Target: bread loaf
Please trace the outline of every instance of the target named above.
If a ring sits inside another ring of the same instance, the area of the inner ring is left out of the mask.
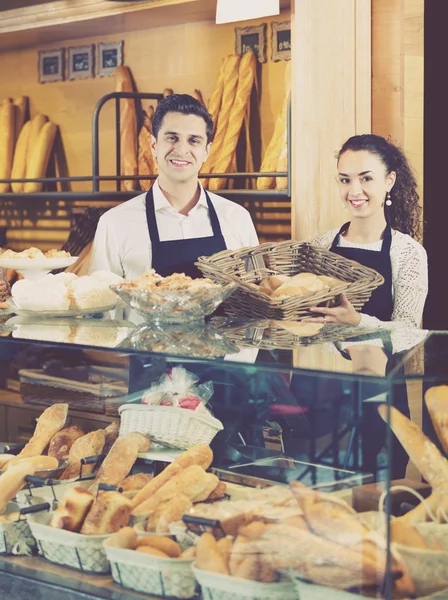
[[[224,87],[224,80],[225,60],[222,60],[219,71],[216,83],[211,97],[208,106],[208,111],[213,121],[213,133],[215,133],[217,125],[218,116],[221,106]]]
[[[445,452],[448,456],[448,386],[443,385],[441,386],[435,386],[428,389],[425,394],[425,402],[435,430]]]
[[[213,172],[220,173],[226,173],[231,165],[236,149],[242,126],[250,101],[252,89],[255,81],[256,73],[257,60],[252,50],[245,53],[240,62],[238,72],[238,82],[234,101],[232,105],[224,138],[220,147],[212,168]],[[226,184],[226,179],[221,178],[209,180],[209,189],[223,189]]]
[[[148,450],[150,440],[141,434],[135,433],[129,433],[121,437],[117,438],[99,469],[96,477],[89,490],[95,494],[100,483],[105,483],[115,485],[127,476],[131,470],[138,456],[139,452]]]
[[[120,137],[121,159],[121,175],[129,175],[134,176],[138,174],[137,153],[137,122],[135,102],[133,99],[122,99],[120,102]],[[131,76],[128,67],[122,66],[118,66],[115,70],[115,90],[118,92],[134,92]],[[121,190],[132,191],[136,189],[138,183],[134,180],[121,180]]]
[[[54,457],[42,455],[24,458],[18,457],[9,461],[5,466],[5,470],[13,468],[16,464],[20,464],[27,460],[33,467],[35,472],[38,472],[47,470],[56,469],[59,465],[59,461]]]
[[[395,407],[391,407],[390,410],[391,427],[396,436],[408,454],[414,464],[423,476],[434,489],[441,488],[448,485],[448,460],[442,456],[440,452],[437,448],[427,437],[417,425],[401,413]],[[378,411],[382,418],[387,422],[387,406],[383,404],[379,406]]]
[[[32,154],[37,143],[38,138],[41,130],[44,125],[48,120],[46,116],[42,114],[38,114],[29,122],[31,123],[30,130],[30,137],[27,158],[26,156],[26,161],[27,165],[30,162]]]
[[[15,143],[17,142],[18,138],[23,127],[27,117],[28,107],[28,97],[24,96],[21,96],[13,100],[15,115]]]
[[[192,502],[188,497],[181,493],[178,494],[178,495],[170,499],[159,504],[155,510],[149,515],[146,525],[146,531],[151,532],[155,532],[159,534],[165,533],[169,533],[169,525],[174,522],[181,520],[183,515],[187,514],[192,507]]]
[[[304,511],[304,516],[310,530],[317,535],[328,540],[338,543],[344,546],[353,546],[361,542],[369,531],[356,517],[337,507],[331,508],[318,503],[308,507]]]
[[[24,485],[26,475],[33,475],[35,471],[33,466],[27,460],[22,463],[18,464],[0,475],[0,514],[3,513],[8,503]]]
[[[9,461],[16,458],[16,456],[11,454],[0,454],[0,470],[3,470]]]
[[[142,127],[139,134],[138,143],[139,148],[138,151],[138,175],[152,175],[157,173],[157,164],[151,150],[151,146],[152,124],[151,120],[147,114],[143,112],[143,117],[144,119]],[[140,180],[140,186],[143,191],[149,190],[152,185],[152,180],[148,179],[146,180]]]
[[[79,532],[81,528],[85,518],[92,506],[94,501],[94,496],[87,489],[76,487],[68,491],[64,497],[60,505],[53,514],[49,526],[74,532]]]
[[[45,410],[38,419],[36,428],[31,439],[25,446],[17,456],[21,458],[36,456],[41,455],[53,436],[64,427],[67,417],[69,404],[64,403],[60,403],[53,405]]]
[[[287,111],[288,105],[286,97],[285,99],[280,112],[276,120],[272,137],[268,145],[260,168],[260,172],[267,172],[269,173],[276,172],[279,158],[284,142],[285,134],[287,127]],[[275,188],[276,182],[275,177],[259,177],[257,180],[257,190],[263,190]]]
[[[131,505],[130,501],[118,492],[111,491],[109,492],[100,492],[97,499],[93,504],[85,519],[82,527],[80,533],[87,535],[104,535],[115,532],[128,525],[130,519]]]
[[[114,421],[108,425],[104,430],[105,434],[105,442],[104,447],[102,451],[103,454],[107,454],[118,437],[119,433],[119,421]]]
[[[85,435],[75,440],[69,452],[68,462],[68,466],[59,478],[63,480],[79,477],[81,466],[81,459],[91,456],[96,456],[102,453],[105,443],[106,435],[104,430],[96,430]],[[84,475],[91,474],[95,466],[95,465],[84,465],[82,471]]]
[[[179,472],[191,465],[197,465],[202,466],[204,470],[209,468],[213,459],[213,453],[208,445],[201,444],[194,447],[185,452],[169,465],[158,475],[151,480],[135,497],[132,501],[133,509],[137,506],[148,499],[170,479]]]
[[[46,174],[57,131],[57,126],[50,122],[46,122],[43,126],[38,135],[36,143],[34,147],[30,145],[31,154],[30,159],[27,163],[26,168],[26,179],[44,178]],[[24,193],[35,193],[40,192],[43,188],[44,183],[34,182],[28,182],[24,184]]]
[[[0,109],[0,179],[10,179],[13,159],[15,137],[14,106],[8,98]],[[0,183],[0,193],[5,193],[9,191],[10,187],[10,183]]]
[[[232,109],[238,85],[239,71],[239,67],[241,59],[239,55],[232,54],[226,58],[223,69],[223,89],[222,100],[216,126],[216,129],[210,154],[207,160],[202,167],[201,172],[206,173],[212,173],[215,162],[218,158],[222,149],[227,130]]]
[[[118,483],[119,487],[123,489],[123,492],[142,489],[148,482],[152,480],[153,475],[144,473],[138,473],[125,478]]]
[[[26,163],[29,152],[29,147],[31,128],[31,121],[27,121],[22,128],[17,141],[15,148],[12,168],[11,173],[11,179],[23,179],[26,175]],[[23,192],[24,187],[24,183],[11,183],[12,192],[17,193]]]
[[[288,127],[284,127],[283,138],[277,164],[275,170],[277,172],[288,172]],[[275,180],[277,190],[278,189],[284,190],[288,189],[288,179],[286,176],[285,178],[277,177]]]
[[[68,460],[70,450],[74,442],[79,438],[85,435],[82,429],[75,425],[62,430],[54,435],[50,442],[48,450],[48,456],[53,457],[59,460]]]
[[[204,477],[204,485],[202,490],[198,492],[195,496],[191,498],[192,502],[201,502],[208,499],[214,490],[216,490],[220,482],[217,476],[212,473],[206,473]]]
[[[226,492],[227,487],[225,483],[220,481],[216,487],[210,494],[208,497],[208,500],[214,500],[219,499],[224,497]]]

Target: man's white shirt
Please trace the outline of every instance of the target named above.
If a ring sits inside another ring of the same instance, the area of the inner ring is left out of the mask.
[[[134,198],[108,211],[100,218],[95,236],[89,272],[100,270],[107,270],[129,279],[137,277],[150,269],[152,265],[151,242],[148,229],[146,214],[146,193],[142,193]],[[160,241],[165,241],[206,237],[213,235],[205,193],[202,187],[199,201],[187,216],[181,214],[169,204],[156,179],[153,187],[154,205]],[[227,248],[233,250],[258,245],[258,238],[249,211],[236,203],[209,192],[210,197],[216,212]]]

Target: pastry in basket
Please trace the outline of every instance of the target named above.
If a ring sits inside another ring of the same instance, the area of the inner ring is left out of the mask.
[[[69,452],[74,442],[79,438],[85,435],[84,431],[80,427],[75,425],[64,429],[54,435],[50,442],[48,450],[48,456],[54,457],[59,460],[67,460],[69,456]]]
[[[131,514],[131,501],[117,491],[108,491],[99,493],[97,498],[94,502],[83,523],[80,533],[87,535],[104,535],[116,532],[128,525]]]
[[[143,275],[133,280],[126,280],[120,284],[121,288],[129,290],[168,290],[172,291],[193,290],[199,291],[203,289],[220,287],[219,284],[215,284],[209,279],[203,278],[193,279],[183,273],[175,273],[167,277],[163,277],[159,275],[152,269]]]
[[[170,532],[170,525],[179,521],[182,519],[183,515],[187,514],[193,506],[192,502],[189,497],[181,493],[178,494],[178,495],[160,503],[149,515],[146,524],[145,528],[147,532],[154,532],[160,534]]]
[[[32,259],[38,258],[40,259],[45,257],[44,253],[36,247],[31,247],[20,252],[16,252],[10,249],[7,250],[2,253],[1,256],[2,259],[21,259],[25,258]]]
[[[100,483],[105,483],[115,485],[117,484],[128,475],[138,457],[138,453],[148,451],[150,446],[150,441],[147,437],[140,433],[132,432],[117,438],[99,469],[94,481],[89,488],[91,492],[95,494]]]
[[[67,251],[54,249],[51,249],[46,252],[45,253],[45,257],[48,258],[69,258],[71,257],[71,253]]]
[[[310,293],[326,291],[329,289],[329,285],[320,279],[320,277],[312,273],[303,272],[294,276],[277,288],[272,294],[272,298],[280,298],[283,296],[295,296]]]
[[[69,452],[68,462],[68,466],[63,472],[60,477],[61,480],[74,478],[80,476],[81,468],[81,459],[92,456],[96,456],[101,454],[105,445],[106,435],[104,430],[95,430],[75,440]],[[95,465],[84,465],[82,471],[83,475],[87,475],[93,472]]]
[[[131,550],[133,550],[161,558],[183,558],[181,549],[178,543],[168,537],[158,536],[143,537],[139,538],[133,529],[129,527],[125,527],[118,532],[112,535],[105,543],[107,546]]]
[[[67,417],[69,405],[66,403],[59,403],[51,406],[44,411],[38,419],[36,428],[32,437],[18,455],[21,458],[36,456],[41,455],[51,440],[54,435],[64,427]]]
[[[94,501],[94,495],[84,488],[76,487],[70,490],[66,493],[59,506],[53,514],[49,524],[53,527],[79,533],[84,522],[84,520],[92,506]]]

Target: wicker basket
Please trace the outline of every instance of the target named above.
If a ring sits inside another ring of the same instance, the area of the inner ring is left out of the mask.
[[[107,557],[110,563],[112,575],[114,582],[123,587],[147,594],[180,598],[190,598],[196,595],[196,581],[192,569],[192,560],[184,560],[173,558],[161,558],[126,549],[109,547],[106,543],[104,546]]]
[[[120,435],[132,432],[138,432],[147,436],[153,441],[169,447],[186,450],[198,444],[209,444],[218,432],[224,428],[221,422],[208,414],[181,408],[128,404],[119,407],[120,421]]]
[[[0,522],[0,555],[31,555],[36,545],[36,541],[33,536],[28,523],[24,518],[9,522]],[[19,505],[11,501],[8,505],[4,515],[15,513],[20,509]]]
[[[193,571],[197,580],[201,587],[203,600],[297,600],[298,596],[291,581],[284,581],[277,583],[264,583],[203,570],[193,567]]]
[[[216,254],[210,257],[200,257],[196,264],[205,277],[222,284],[233,282],[238,283],[238,288],[222,306],[228,314],[253,319],[265,319],[297,321],[310,316],[309,307],[328,304],[344,291],[358,312],[368,300],[373,290],[384,283],[383,277],[377,272],[329,251],[316,247],[304,242],[287,241],[279,243],[266,243],[256,247],[247,248],[236,251],[228,250]],[[264,278],[273,274],[295,275],[302,272],[309,272],[319,275],[333,276],[345,282],[326,291],[316,292],[294,297],[280,299],[272,299],[259,291],[255,286]]]

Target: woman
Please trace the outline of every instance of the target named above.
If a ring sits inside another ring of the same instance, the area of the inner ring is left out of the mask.
[[[384,277],[384,284],[374,291],[359,314],[343,294],[340,306],[333,308],[313,307],[312,311],[321,315],[308,320],[320,322],[382,327],[400,323],[408,327],[420,327],[423,311],[428,289],[428,276],[427,257],[424,249],[414,238],[420,237],[421,223],[421,211],[416,181],[406,158],[400,149],[380,136],[367,134],[350,137],[338,153],[338,179],[340,195],[344,208],[349,211],[350,219],[340,230],[334,229],[314,239],[312,243],[376,270]]]

